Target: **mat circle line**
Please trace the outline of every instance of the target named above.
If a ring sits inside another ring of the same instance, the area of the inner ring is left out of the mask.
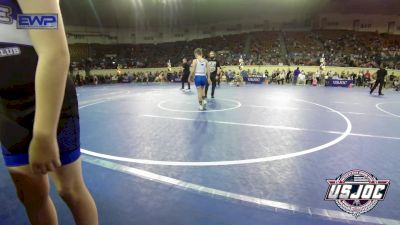
[[[323,150],[336,144],[344,140],[350,133],[352,129],[352,125],[349,119],[345,115],[338,111],[326,106],[316,103],[304,100],[298,99],[293,99],[296,101],[312,104],[329,110],[339,115],[346,121],[347,127],[345,131],[337,138],[331,141],[321,145],[308,149],[297,152],[280,155],[238,160],[218,161],[163,161],[157,160],[139,159],[124,157],[115,156],[106,154],[99,153],[85,149],[81,149],[82,153],[96,157],[117,161],[134,163],[139,164],[151,165],[174,166],[202,167],[217,166],[240,165],[274,161],[292,158],[305,155]],[[92,104],[92,106],[96,104]],[[100,104],[101,102],[97,103]]]
[[[242,106],[241,102],[235,100],[229,99],[217,99],[220,100],[225,101],[232,102],[236,104],[235,106],[223,109],[207,110],[202,111],[200,110],[182,110],[168,108],[162,105],[166,103],[172,100],[166,100],[159,102],[157,106],[161,109],[167,111],[175,112],[194,113],[202,113],[219,112],[233,110],[234,110],[241,107]]]
[[[395,114],[387,111],[381,108],[380,106],[384,104],[396,103],[400,103],[400,102],[380,102],[382,103],[377,103],[375,106],[378,110],[386,114],[396,117],[400,118],[400,115]]]

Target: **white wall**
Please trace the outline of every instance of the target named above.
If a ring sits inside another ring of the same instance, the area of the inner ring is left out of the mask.
[[[105,28],[70,26],[66,28],[68,34],[83,34],[85,37],[77,38],[72,35],[67,36],[70,44],[78,43],[121,44],[157,43],[181,41],[206,38],[209,37],[258,31],[279,30],[307,30],[312,28],[304,26],[305,16],[291,15],[274,16],[274,17],[262,16],[257,19],[252,19],[224,22],[220,22],[213,24],[180,28],[161,27],[149,28],[146,30],[137,30],[134,28]],[[388,22],[395,22],[395,29],[394,34],[400,34],[400,15],[373,15],[351,14],[339,14],[330,13],[317,16],[313,28],[324,29],[353,30],[353,20],[360,20],[360,25],[365,24],[369,24],[372,26],[365,28],[359,28],[358,31],[363,31],[384,33],[388,32]],[[293,21],[297,21],[297,24],[288,27],[284,25]],[[236,28],[239,23],[240,27]],[[325,17],[325,24],[323,21]]]
[[[400,15],[374,15],[352,14],[336,14],[330,13],[332,14],[323,14],[318,17],[319,27],[321,29],[334,29],[353,30],[353,20],[360,20],[359,24],[370,24],[372,27],[362,28],[358,28],[358,31],[364,31],[373,32],[377,31],[380,33],[388,33],[388,23],[393,21],[395,24],[395,30],[392,34],[400,34]],[[323,23],[324,18],[326,18],[327,23]]]
[[[186,27],[182,28],[172,28],[161,27],[145,30],[138,30],[126,28],[117,29],[113,28],[106,28],[102,29],[90,27],[68,26],[66,28],[67,34],[72,34],[68,36],[68,41],[70,44],[79,43],[97,43],[104,44],[127,43],[131,44],[146,43],[157,43],[181,41],[206,38],[209,37],[258,31],[271,30],[280,30],[286,24],[295,20],[298,23],[295,27],[299,28],[299,24],[303,25],[305,20],[304,16],[294,16],[281,15],[283,16],[266,17],[262,17],[255,19],[251,19],[225,22],[221,22],[199,26]],[[81,34],[86,37],[81,38],[77,38],[72,35]],[[116,39],[112,39],[105,37],[101,37],[101,35],[106,35],[117,38]],[[300,26],[300,29],[309,29],[309,27]],[[238,29],[237,25],[241,25]],[[274,21],[273,23],[269,21]]]

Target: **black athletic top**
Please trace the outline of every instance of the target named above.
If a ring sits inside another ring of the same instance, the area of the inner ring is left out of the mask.
[[[22,12],[18,4],[15,0],[0,0],[0,128],[8,119],[8,122],[13,121],[26,127],[32,126],[33,122],[33,117],[35,110],[35,76],[38,57],[32,45],[28,30],[16,28],[16,20],[17,14],[21,14]],[[67,118],[78,115],[76,92],[72,80],[68,79],[66,87],[65,96],[61,113],[61,118]]]
[[[17,14],[23,13],[15,0],[0,0],[0,134],[1,150],[7,166],[19,166],[29,164],[29,157],[28,150],[33,134],[33,127],[35,112],[35,77],[38,58],[35,50],[32,45],[30,37],[27,30],[16,28]],[[73,162],[80,156],[80,134],[78,110],[77,98],[75,88],[71,79],[68,79],[66,85],[64,99],[60,115],[60,119],[58,123],[57,138],[60,154],[60,159],[63,165]]]
[[[183,66],[183,75],[185,76],[189,76],[190,74],[190,67],[189,63],[184,63]]]
[[[378,70],[377,73],[377,80],[384,80],[384,78],[387,74],[387,70],[382,68]]]
[[[212,77],[216,77],[217,75],[217,68],[221,67],[220,66],[219,62],[214,58],[210,59],[209,58],[208,64],[209,62],[210,72],[210,76]]]

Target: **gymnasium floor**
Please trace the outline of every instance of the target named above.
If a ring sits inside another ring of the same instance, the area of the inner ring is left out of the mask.
[[[249,85],[238,87],[221,86],[216,93],[216,98],[209,101],[208,112],[197,112],[196,92],[182,93],[177,85],[149,85],[119,84],[78,88],[81,122],[81,140],[83,151],[83,162],[85,180],[97,203],[101,224],[110,225],[272,225],[395,224],[400,224],[400,93],[385,89],[385,97],[369,96],[367,88],[340,88]],[[369,212],[356,219],[340,210],[334,202],[323,201],[328,187],[326,179],[332,179],[352,169],[361,169],[372,173],[380,179],[390,179],[391,183],[386,199]],[[0,162],[0,187],[0,225],[28,224],[23,208],[16,200],[16,196],[3,162]],[[59,211],[60,224],[69,225],[73,223],[67,208],[52,189],[52,196]]]

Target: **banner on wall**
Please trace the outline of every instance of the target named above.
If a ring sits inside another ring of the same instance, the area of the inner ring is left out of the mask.
[[[181,82],[181,78],[177,77],[176,77],[172,79],[172,82],[177,82],[177,83]]]
[[[267,78],[260,76],[252,76],[250,77],[243,77],[243,80],[246,82],[251,83],[262,84],[265,80]]]
[[[337,87],[349,87],[353,82],[353,80],[345,80],[331,79],[327,79],[326,82],[326,86]]]

